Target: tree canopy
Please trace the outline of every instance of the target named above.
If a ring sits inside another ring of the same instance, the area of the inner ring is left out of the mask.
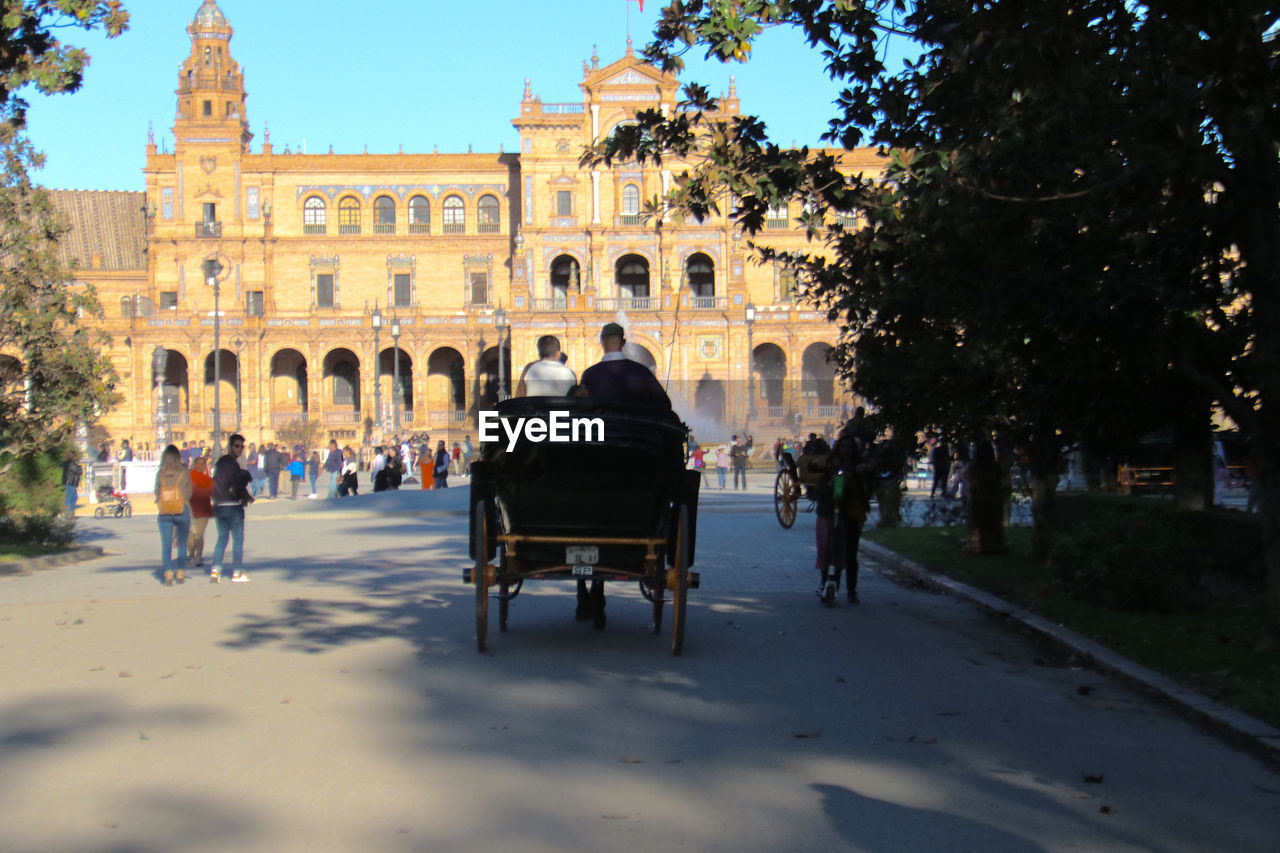
[[[760,229],[766,209],[788,199],[801,199],[815,250],[783,258],[802,269],[806,296],[826,308],[844,332],[837,356],[852,384],[898,427],[913,430],[928,425],[1004,434],[1027,449],[1050,497],[1060,448],[1084,441],[1115,441],[1171,418],[1180,401],[1216,402],[1252,437],[1261,472],[1273,623],[1280,626],[1280,459],[1272,445],[1280,430],[1280,158],[1280,77],[1277,73],[1276,7],[1258,0],[1213,5],[1186,0],[1050,0],[1043,2],[928,0],[747,0],[733,4],[692,0],[668,4],[646,57],[668,70],[679,70],[682,53],[696,46],[723,60],[746,61],[758,34],[770,26],[797,26],[843,84],[826,140],[840,147],[879,145],[888,160],[884,176],[843,175],[826,152],[780,149],[752,116],[721,118],[703,88],[686,86],[689,108],[668,119],[653,111],[595,148],[591,158],[686,156],[696,165],[679,180],[671,202],[697,215],[724,208],[750,234]],[[919,53],[898,71],[886,68],[886,45],[894,38],[910,40]],[[832,213],[859,215],[859,225],[845,227]]]
[[[49,447],[65,438],[77,422],[90,423],[115,402],[114,373],[104,354],[104,337],[81,326],[82,317],[101,317],[101,308],[91,288],[71,285],[73,274],[57,256],[57,242],[68,226],[45,191],[33,183],[31,175],[44,161],[25,137],[25,102],[18,93],[28,85],[45,94],[77,90],[90,57],[82,50],[60,40],[58,30],[102,28],[110,37],[122,33],[129,18],[118,0],[0,0],[0,358],[0,464]]]

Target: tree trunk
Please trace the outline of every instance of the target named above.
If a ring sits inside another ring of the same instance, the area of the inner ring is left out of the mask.
[[[1059,478],[1056,469],[1051,471],[1034,470],[1031,477],[1033,528],[1032,533],[1032,555],[1035,562],[1043,563],[1048,561],[1051,553],[1052,531],[1056,493]]]
[[[1061,458],[1058,439],[1054,437],[1046,443],[1033,441],[1028,445],[1031,488],[1033,526],[1032,535],[1032,556],[1037,563],[1045,563],[1050,559],[1054,519],[1054,510]]]
[[[1212,435],[1208,415],[1208,407],[1196,406],[1175,423],[1173,452],[1174,510],[1179,511],[1201,511],[1211,505],[1213,492]]]

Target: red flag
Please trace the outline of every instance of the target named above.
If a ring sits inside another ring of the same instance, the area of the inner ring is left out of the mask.
[[[638,3],[639,9],[642,13],[643,11],[644,0],[637,0],[635,1]],[[630,0],[627,1],[630,2]]]

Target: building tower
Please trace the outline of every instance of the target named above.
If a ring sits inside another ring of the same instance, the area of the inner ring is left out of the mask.
[[[245,107],[246,97],[243,71],[229,53],[233,29],[214,0],[204,0],[188,28],[192,46],[190,54],[181,67],[178,89],[178,109],[173,130],[177,153],[181,154],[185,145],[238,143],[240,153],[247,152],[252,135],[249,130]]]

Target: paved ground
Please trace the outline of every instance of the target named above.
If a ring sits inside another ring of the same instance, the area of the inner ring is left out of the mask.
[[[386,850],[391,851],[745,851],[1274,851],[1280,819],[1280,775],[1112,680],[1058,663],[951,598],[910,590],[865,571],[861,607],[821,608],[813,594],[811,514],[783,532],[762,484],[750,493],[707,493],[700,511],[699,560],[704,588],[692,592],[685,656],[647,630],[648,606],[633,589],[611,587],[608,631],[573,622],[570,585],[544,582],[513,603],[510,633],[491,634],[490,655],[476,654],[471,590],[460,582],[465,553],[467,489],[371,495],[348,501],[280,501],[252,506],[248,528],[251,584],[160,586],[154,518],[81,522],[86,538],[113,553],[93,562],[0,580],[0,844],[4,851]]]

